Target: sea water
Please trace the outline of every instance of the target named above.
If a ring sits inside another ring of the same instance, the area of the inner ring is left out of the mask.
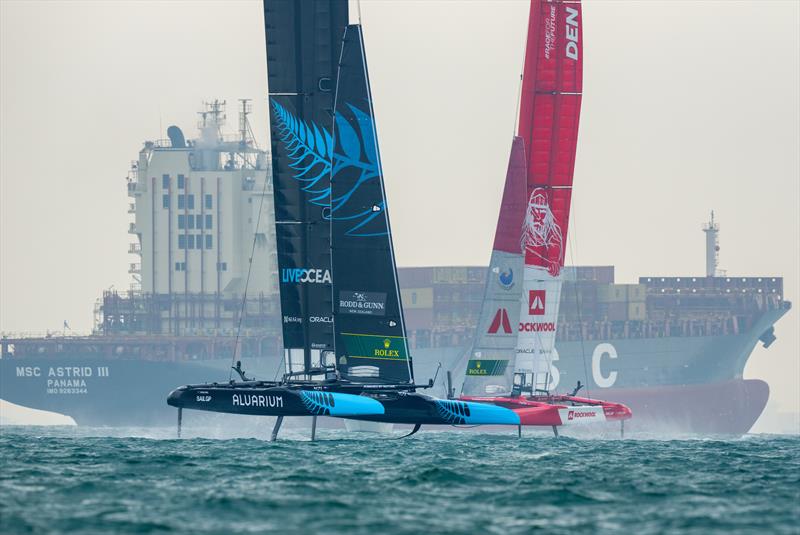
[[[425,432],[400,440],[377,434],[349,434],[343,430],[320,429],[317,442],[309,442],[307,430],[287,430],[275,444],[259,438],[201,438],[202,431],[186,430],[191,438],[175,439],[175,430],[0,427],[0,533],[361,533],[365,534],[510,533],[798,533],[800,529],[800,437],[754,435],[740,438],[693,438],[637,437],[622,439],[577,438],[526,432],[520,440],[513,429],[506,434],[455,431]]]

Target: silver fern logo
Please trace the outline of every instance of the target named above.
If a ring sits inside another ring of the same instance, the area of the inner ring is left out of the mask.
[[[289,166],[294,172],[294,179],[303,184],[301,190],[309,194],[307,202],[325,208],[324,217],[331,220],[345,222],[351,227],[345,233],[351,236],[379,236],[388,234],[386,225],[372,222],[385,211],[385,204],[380,187],[375,190],[375,199],[367,199],[367,209],[362,208],[349,201],[366,184],[381,177],[377,142],[372,116],[351,104],[346,104],[335,116],[333,137],[324,127],[301,120],[273,98],[271,102],[278,137],[287,154]],[[331,188],[331,177],[335,178],[342,172],[352,173],[345,182],[351,186],[333,196]]]

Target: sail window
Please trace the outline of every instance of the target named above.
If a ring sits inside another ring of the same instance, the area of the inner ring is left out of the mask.
[[[291,348],[285,350],[286,373],[296,372],[304,370],[304,352],[302,348]]]

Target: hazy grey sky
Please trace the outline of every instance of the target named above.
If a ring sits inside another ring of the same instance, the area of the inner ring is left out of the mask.
[[[800,2],[627,2],[587,1],[584,5],[585,92],[577,157],[571,237],[575,254],[567,263],[616,265],[618,282],[634,281],[641,275],[702,275],[704,268],[704,242],[700,227],[713,207],[721,225],[721,267],[736,276],[784,275],[787,297],[800,307]],[[125,174],[145,139],[163,138],[167,125],[178,124],[191,137],[202,100],[227,98],[232,130],[235,126],[235,98],[254,98],[253,124],[262,145],[267,145],[266,71],[261,2],[20,2],[0,0],[0,330],[7,331],[59,330],[65,318],[76,331],[91,328],[93,303],[107,287],[128,288],[129,241]],[[527,1],[455,1],[411,2],[363,0],[361,10],[398,260],[401,265],[485,264],[488,260],[513,128],[528,9]],[[763,378],[772,385],[772,409],[800,411],[800,340],[797,310],[793,310],[775,327],[778,340],[769,350],[755,351],[745,376]]]

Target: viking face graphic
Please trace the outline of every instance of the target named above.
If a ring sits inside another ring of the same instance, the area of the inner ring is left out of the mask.
[[[526,263],[546,268],[551,275],[557,276],[563,261],[563,238],[562,231],[556,220],[549,203],[547,192],[541,188],[535,188],[531,194],[522,230],[521,249],[526,256]]]

